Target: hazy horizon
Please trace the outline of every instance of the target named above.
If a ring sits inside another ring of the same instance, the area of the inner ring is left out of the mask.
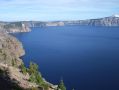
[[[0,21],[57,21],[74,20],[81,20],[97,18],[106,17],[114,14],[118,14],[119,12],[119,5],[118,7],[119,1],[117,0],[82,0],[47,0],[48,1],[44,0],[45,1],[39,0],[4,0],[0,0],[0,7],[1,5],[0,12]]]

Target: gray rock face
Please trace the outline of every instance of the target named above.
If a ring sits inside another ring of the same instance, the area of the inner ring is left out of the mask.
[[[21,22],[8,22],[10,23],[6,22],[1,22],[0,25],[0,31],[3,32],[11,33],[22,32],[30,32],[31,31],[29,27],[30,26],[28,26]]]
[[[98,26],[119,26],[119,18],[117,17],[105,17],[107,18],[96,19],[92,19],[83,21],[78,24],[85,25]]]
[[[25,53],[23,49],[23,47],[21,43],[15,38],[12,36],[5,33],[0,32],[0,63],[3,63],[9,65],[13,65],[13,64],[18,66],[19,65],[22,63],[22,59],[21,61],[19,57],[23,56]]]
[[[29,32],[30,30],[29,26],[30,27],[39,27],[56,26],[73,25],[82,25],[99,26],[119,26],[119,17],[113,16],[109,17],[108,17],[97,19],[82,20],[74,21],[63,21],[47,22],[34,21],[30,21],[14,22],[0,22],[0,62],[6,63],[11,65],[12,64],[16,62],[22,61],[18,58],[23,55],[24,55],[24,51],[22,45],[17,39],[10,35],[6,34],[7,31],[7,33],[24,32]]]
[[[0,22],[0,31],[9,33],[24,32],[29,32],[31,31],[30,27],[40,27],[55,26],[67,26],[76,25],[80,25],[95,26],[119,26],[119,17],[113,16],[109,16],[111,17],[108,17],[96,19],[81,20],[71,21],[55,21],[49,22],[33,21],[29,21],[13,22]]]
[[[66,26],[67,25],[81,25],[94,26],[119,26],[119,17],[114,17],[110,16],[112,17],[108,17],[97,19],[92,19],[86,20],[72,21],[66,21],[64,22]]]
[[[5,70],[3,69],[8,68],[9,70],[9,77],[17,81],[19,81],[18,86],[25,88],[27,88],[26,86],[30,87],[35,85],[35,87],[38,85],[31,83],[27,80],[28,78],[20,72],[19,68],[16,68],[16,66],[17,66],[21,65],[22,61],[19,57],[23,56],[25,53],[23,49],[23,47],[21,43],[14,37],[6,33],[26,32],[29,32],[30,30],[29,26],[30,27],[42,27],[53,26],[57,26],[74,25],[82,25],[99,26],[119,26],[119,17],[111,16],[112,17],[108,17],[97,19],[82,20],[74,21],[65,21],[49,22],[32,21],[16,22],[0,22],[0,69]],[[54,85],[46,81],[44,82],[49,85],[49,89],[47,90],[55,90],[57,89],[57,85]],[[15,67],[13,67],[14,66],[15,64]],[[31,86],[28,86],[29,85]]]
[[[74,25],[82,25],[97,26],[119,26],[119,17],[112,16],[108,17],[96,19],[81,20],[73,21],[61,21],[47,22],[33,21],[24,22],[28,25],[26,26],[33,27],[40,27],[55,26],[62,26],[71,25],[69,26]]]

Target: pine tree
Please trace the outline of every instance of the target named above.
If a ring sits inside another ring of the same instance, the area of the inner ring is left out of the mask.
[[[34,74],[31,74],[29,80],[31,82],[36,82],[36,80]]]
[[[32,81],[36,82],[36,83],[41,85],[43,83],[43,79],[42,76],[38,70],[38,65],[34,63],[30,62],[29,69],[28,71],[30,75],[30,81]],[[34,80],[33,81],[33,79],[34,79]]]
[[[21,72],[26,75],[27,73],[27,69],[23,63],[21,65]]]
[[[59,89],[62,90],[66,90],[66,88],[64,84],[63,80],[61,80],[59,85],[58,86]]]
[[[38,65],[32,62],[30,62],[29,69],[29,74],[36,74],[38,71]]]

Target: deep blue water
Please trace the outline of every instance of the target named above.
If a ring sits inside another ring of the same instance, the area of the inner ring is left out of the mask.
[[[26,52],[26,54],[23,58],[25,64],[28,66],[29,62],[32,61],[36,62],[39,66],[39,69],[45,79],[52,83],[57,84],[62,77],[68,89],[69,90],[70,90],[75,87],[75,90],[119,90],[119,27],[99,27],[79,26],[66,26],[62,27],[51,27],[35,28],[31,28],[33,32],[25,33],[19,33],[14,35],[22,42]]]

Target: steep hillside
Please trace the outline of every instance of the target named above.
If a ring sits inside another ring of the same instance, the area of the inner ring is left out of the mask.
[[[25,54],[22,44],[14,37],[6,33],[2,32],[0,32],[0,81],[2,81],[3,83],[0,82],[0,89],[3,90],[25,90],[23,89],[28,90],[55,90],[57,89],[57,85],[54,85],[48,82],[44,79],[40,73],[39,73],[37,64],[33,63],[30,63],[30,64],[29,68],[26,68],[23,63],[21,59],[19,58]]]
[[[5,33],[1,33],[0,31],[0,63],[9,64],[7,65],[12,65],[13,63],[17,63],[18,65],[22,62],[21,61],[19,57],[23,56],[25,53],[23,49],[23,47],[21,43],[15,38],[12,36]]]

